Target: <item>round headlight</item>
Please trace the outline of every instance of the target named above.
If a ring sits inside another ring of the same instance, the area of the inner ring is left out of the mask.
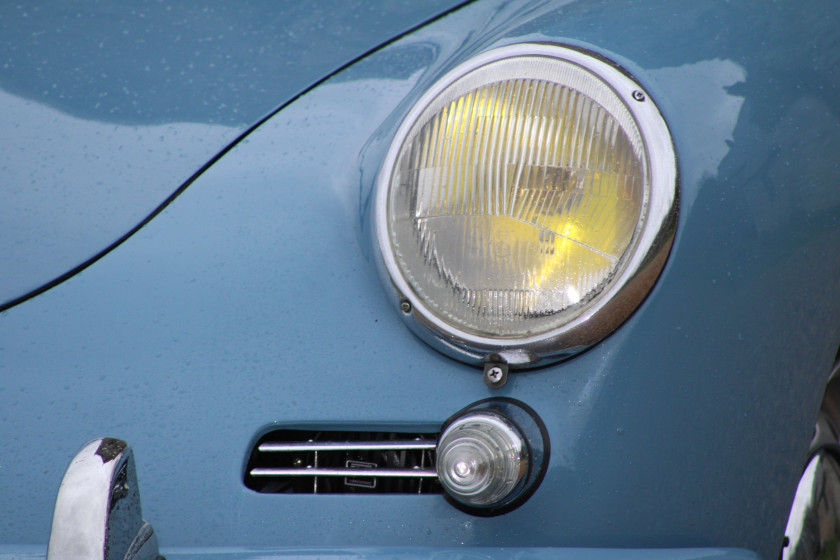
[[[398,130],[379,178],[377,201],[377,228],[385,269],[412,327],[441,350],[466,361],[479,363],[496,352],[513,365],[529,365],[578,351],[608,335],[635,309],[655,282],[672,239],[676,202],[676,163],[670,137],[660,113],[640,87],[618,68],[583,52],[553,45],[523,44],[500,48],[476,57],[447,74],[420,99]]]

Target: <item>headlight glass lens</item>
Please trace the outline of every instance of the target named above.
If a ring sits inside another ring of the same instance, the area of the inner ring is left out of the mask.
[[[484,337],[517,338],[546,332],[575,318],[605,289],[631,250],[644,217],[649,188],[647,156],[639,128],[623,100],[595,74],[572,62],[545,56],[518,56],[490,62],[461,76],[437,92],[408,129],[399,148],[391,174],[387,202],[387,228],[394,260],[410,288],[435,316],[461,330]]]

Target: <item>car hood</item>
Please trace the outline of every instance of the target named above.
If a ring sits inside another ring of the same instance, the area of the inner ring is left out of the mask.
[[[129,235],[221,153],[274,110],[326,76],[370,50],[464,2],[455,0],[421,2],[387,0],[290,2],[284,3],[254,1],[171,4],[126,1],[99,3],[64,2],[49,6],[33,2],[0,5],[0,141],[0,284],[0,311],[72,275]]]

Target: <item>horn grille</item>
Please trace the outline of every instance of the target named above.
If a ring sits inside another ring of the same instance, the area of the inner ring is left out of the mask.
[[[289,493],[334,494],[363,493],[397,494],[414,493],[441,493],[435,468],[435,450],[438,433],[415,433],[340,431],[280,430],[269,433],[259,440],[251,453],[245,475],[245,486],[261,493]]]

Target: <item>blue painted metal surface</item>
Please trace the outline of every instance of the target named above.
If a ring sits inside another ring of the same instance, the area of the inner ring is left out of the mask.
[[[462,0],[407,1],[273,2],[252,0],[230,3],[175,4],[158,2],[21,2],[0,4],[0,181],[0,309],[89,260],[134,228],[207,162],[270,111],[358,56],[457,4]]]
[[[83,442],[100,435],[121,436],[135,449],[145,516],[155,525],[162,547],[368,546],[499,547],[553,547],[737,547],[769,560],[777,557],[787,513],[804,460],[822,389],[839,344],[840,204],[835,147],[840,129],[836,38],[837,6],[805,13],[800,4],[695,3],[599,2],[476,2],[367,57],[285,108],[209,169],[166,210],[116,250],[73,279],[0,315],[0,542],[44,543],[48,534],[52,503],[66,463]],[[683,203],[674,249],[659,283],[636,314],[605,342],[563,364],[515,375],[495,393],[482,384],[480,372],[436,353],[410,334],[387,303],[371,260],[370,190],[391,136],[408,108],[437,77],[475,52],[510,42],[552,40],[590,48],[626,66],[655,98],[672,130],[679,160]],[[455,411],[490,394],[514,397],[533,407],[546,423],[552,442],[551,464],[540,488],[524,506],[499,518],[474,518],[453,508],[438,496],[323,496],[255,494],[241,484],[243,465],[254,437],[274,424],[410,427],[440,423]]]
[[[187,560],[211,558],[223,558],[233,560],[308,559],[353,560],[402,558],[406,560],[504,560],[512,558],[520,560],[758,560],[757,556],[749,551],[734,549],[555,549],[529,547],[525,548],[478,548],[474,547],[442,548],[419,547],[343,548],[287,548],[230,548],[170,548],[162,551],[166,558],[173,560]],[[45,554],[37,547],[29,546],[0,546],[0,560],[39,560],[45,558]]]

